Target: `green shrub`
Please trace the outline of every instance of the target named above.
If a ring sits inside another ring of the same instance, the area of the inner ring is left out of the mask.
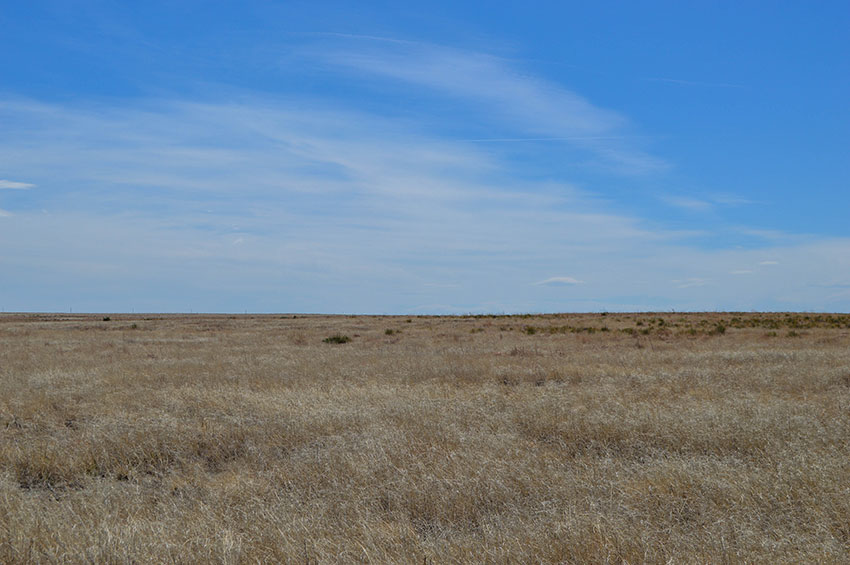
[[[351,338],[346,335],[337,334],[328,337],[323,340],[324,343],[335,344],[342,344],[350,342]]]

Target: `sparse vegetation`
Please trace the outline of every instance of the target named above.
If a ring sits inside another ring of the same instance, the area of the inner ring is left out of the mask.
[[[500,316],[492,331],[473,332],[492,318],[416,317],[401,333],[384,329],[406,319],[310,316],[283,319],[278,316],[120,316],[121,324],[97,324],[98,315],[0,315],[0,562],[351,562],[780,563],[845,562],[850,548],[850,316],[827,314],[680,314]],[[347,347],[329,347],[321,342],[360,334]],[[125,332],[128,323],[143,325],[145,331]]]
[[[351,340],[350,336],[340,334],[336,334],[325,338],[326,339],[321,340],[325,343],[332,344],[344,344],[350,342]]]

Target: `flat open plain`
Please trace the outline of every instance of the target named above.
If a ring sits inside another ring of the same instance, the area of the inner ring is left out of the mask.
[[[850,557],[850,316],[819,314],[621,314],[436,317],[336,316],[114,315],[0,314],[0,562],[439,563],[477,562],[758,563],[847,562]],[[348,336],[348,343],[325,343],[332,336]]]

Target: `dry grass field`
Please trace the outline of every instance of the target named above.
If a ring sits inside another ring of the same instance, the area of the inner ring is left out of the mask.
[[[443,317],[250,316],[0,315],[0,563],[117,563],[354,563],[850,563],[850,315],[693,313]]]

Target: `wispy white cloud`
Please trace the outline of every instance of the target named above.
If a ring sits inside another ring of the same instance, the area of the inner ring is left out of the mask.
[[[422,45],[422,43],[416,41],[385,36],[362,34],[358,34],[334,32],[328,32],[303,32],[292,35],[309,37],[312,36],[326,38],[335,38],[381,42],[409,45]]]
[[[36,185],[28,183],[0,179],[0,189],[25,190],[30,189],[35,187]]]
[[[678,85],[681,86],[704,87],[715,88],[725,88],[742,89],[749,88],[745,85],[737,84],[733,83],[715,82],[696,81],[673,78],[655,77],[645,77],[643,80],[655,82],[660,82]]]
[[[667,204],[678,208],[701,212],[711,211],[721,207],[735,207],[754,203],[750,200],[732,195],[719,194],[721,195],[710,194],[698,197],[682,195],[663,195],[659,198]]]
[[[778,230],[764,229],[749,227],[737,227],[731,229],[736,233],[774,243],[787,242],[803,242],[806,238],[805,234],[793,234]]]
[[[676,279],[670,281],[675,284],[678,288],[683,289],[697,287],[701,287],[707,285],[710,281],[706,279],[693,277],[682,280]]]
[[[568,286],[580,284],[584,282],[572,277],[564,276],[560,277],[551,277],[541,281],[532,284],[536,286]]]
[[[779,265],[779,261],[771,260],[763,260],[765,261],[761,261],[757,264],[764,266],[777,265]]]
[[[624,116],[614,111],[596,106],[575,92],[515,69],[508,60],[487,54],[420,43],[387,46],[384,42],[357,42],[356,46],[331,47],[325,46],[306,51],[308,56],[339,68],[346,68],[356,72],[358,78],[377,77],[425,88],[428,92],[448,96],[467,104],[466,117],[477,115],[483,122],[494,123],[521,133],[516,136],[483,139],[482,141],[558,140],[588,150],[608,164],[623,172],[636,173],[661,170],[669,167],[665,161],[640,149],[628,133],[629,122]]]
[[[0,240],[18,243],[0,248],[3,281],[10,288],[26,288],[31,301],[18,300],[17,309],[67,308],[69,299],[79,309],[165,309],[352,312],[405,312],[423,304],[429,312],[517,312],[580,309],[847,309],[846,298],[826,295],[816,282],[850,280],[847,239],[783,238],[752,249],[701,248],[684,234],[609,207],[604,200],[565,181],[534,182],[514,173],[497,155],[433,133],[415,122],[402,122],[365,112],[342,111],[299,100],[245,99],[238,102],[198,104],[175,101],[146,101],[135,106],[66,107],[23,101],[0,101],[0,121],[10,125],[0,144],[11,178],[36,178],[40,189],[27,194],[29,210],[48,209],[50,215],[19,211],[0,222]],[[747,277],[729,274],[770,257],[781,258],[783,269],[796,273],[793,285],[761,268]],[[568,265],[590,285],[570,276],[550,276],[559,265]],[[553,284],[571,285],[568,294],[545,288]]]
[[[732,207],[756,204],[754,200],[731,194],[716,194],[711,197],[712,201],[720,205],[728,206]]]
[[[11,217],[12,215],[12,213],[8,211],[1,209],[0,210],[0,217]]]
[[[710,202],[698,199],[686,197],[679,197],[672,196],[664,198],[664,201],[673,206],[689,210],[700,211],[705,211],[713,209],[714,205]]]
[[[484,138],[460,139],[457,141],[474,142],[513,143],[532,142],[558,142],[571,141],[575,142],[590,141],[613,140],[621,140],[625,138],[621,136],[594,136],[588,137],[574,136],[572,137],[527,137],[505,138]]]
[[[64,108],[20,100],[0,103],[0,112],[12,113],[20,126],[14,137],[27,143],[0,142],[0,150],[22,170],[42,170],[42,188],[31,208],[46,208],[54,214],[48,219],[30,214],[20,218],[43,228],[29,234],[63,259],[87,257],[111,265],[135,254],[139,264],[159,262],[250,264],[261,272],[271,267],[291,274],[293,280],[312,274],[327,281],[375,278],[435,295],[450,287],[464,293],[482,273],[505,268],[512,257],[521,256],[536,266],[549,259],[556,247],[561,255],[600,252],[619,241],[630,243],[676,237],[642,228],[638,219],[605,211],[592,197],[563,182],[534,183],[516,178],[491,155],[464,144],[417,132],[416,128],[372,115],[302,105],[295,112],[286,105],[253,99],[240,104],[196,104],[149,101],[139,107]],[[457,287],[426,286],[435,279],[457,280]],[[503,279],[517,285],[519,274],[508,269]],[[107,242],[89,231],[95,228],[111,235]],[[111,243],[122,252],[111,255]],[[43,240],[61,233],[51,244]],[[33,266],[23,255],[17,260]]]

